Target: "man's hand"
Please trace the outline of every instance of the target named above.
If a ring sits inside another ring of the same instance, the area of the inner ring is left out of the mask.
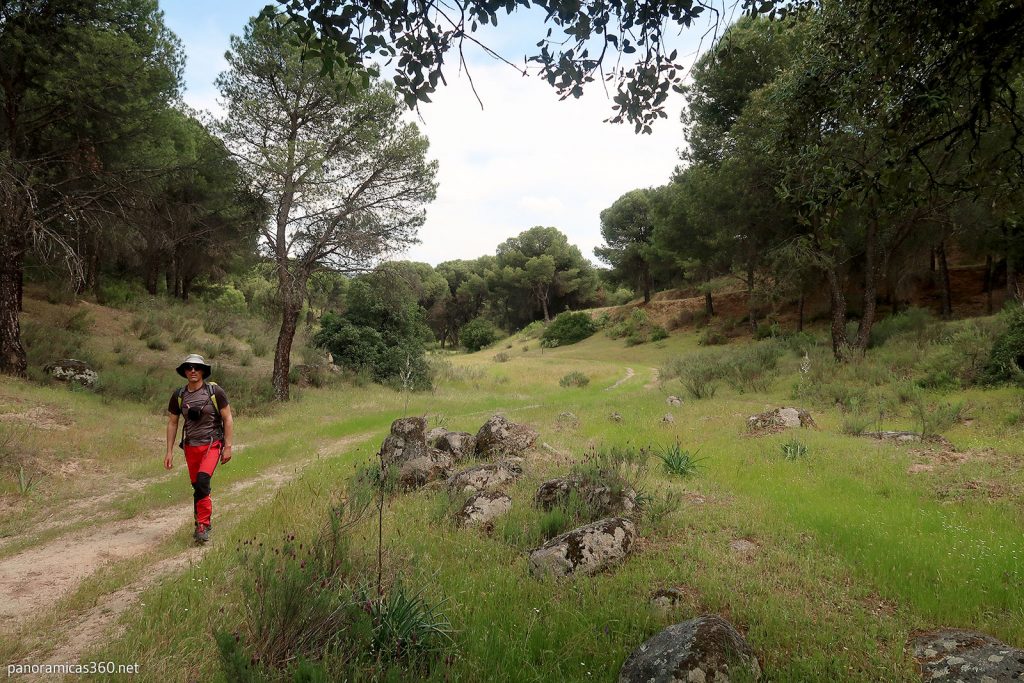
[[[173,452],[168,452],[164,459],[164,467],[169,470],[172,469],[173,463]]]
[[[231,460],[232,456],[232,445],[227,445],[222,448],[220,459],[220,463],[224,464]]]

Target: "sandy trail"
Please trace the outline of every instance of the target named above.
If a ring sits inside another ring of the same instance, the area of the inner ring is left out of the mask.
[[[111,563],[145,554],[167,539],[191,526],[192,513],[186,504],[149,511],[134,518],[107,525],[101,524],[63,536],[0,561],[0,633],[13,634],[34,616],[52,608],[62,597],[75,589],[82,581]],[[99,598],[97,606],[71,619],[61,627],[58,646],[48,661],[75,661],[105,634],[121,615],[136,603],[140,595],[159,580],[198,562],[206,551],[206,547],[191,547],[180,553],[153,563],[142,572],[140,580]],[[359,434],[332,441],[325,457],[323,449],[313,458],[266,469],[258,475],[220,490],[214,489],[215,517],[243,504],[249,509],[268,501],[279,488],[300,474],[304,468],[319,458],[340,456],[371,435]],[[231,527],[233,517],[225,516],[215,521],[215,534]],[[40,661],[38,652],[25,661]]]
[[[606,389],[606,390],[610,390],[614,389],[618,387],[631,378],[635,375],[633,368],[627,367],[625,376]]]

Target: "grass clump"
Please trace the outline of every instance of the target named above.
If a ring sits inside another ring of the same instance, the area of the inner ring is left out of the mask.
[[[809,452],[807,446],[797,439],[791,439],[781,445],[781,450],[783,457],[787,460],[797,460],[806,458]]]
[[[558,315],[555,319],[544,331],[541,336],[541,344],[546,347],[556,347],[574,344],[593,335],[597,328],[590,316],[583,312],[565,312]]]
[[[677,442],[654,454],[662,461],[664,470],[669,474],[682,477],[689,477],[695,475],[699,468],[698,464],[703,458],[696,457],[699,452],[699,448],[691,454],[688,450],[681,448],[680,444]]]
[[[559,381],[559,385],[564,388],[573,387],[577,387],[582,388],[587,386],[591,379],[585,374],[583,372],[574,370],[563,376]]]
[[[511,357],[509,353],[505,351],[500,351],[493,357],[493,361],[497,363],[502,363],[510,361]]]

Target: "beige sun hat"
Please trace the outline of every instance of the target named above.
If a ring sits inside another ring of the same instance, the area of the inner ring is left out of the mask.
[[[200,366],[202,369],[203,380],[209,377],[212,371],[211,367],[201,355],[193,353],[188,355],[176,369],[177,374],[183,377],[186,377],[184,369],[186,365],[193,365]]]

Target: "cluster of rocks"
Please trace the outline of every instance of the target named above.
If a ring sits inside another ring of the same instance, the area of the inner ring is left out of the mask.
[[[804,409],[791,407],[783,407],[770,410],[751,416],[747,420],[747,431],[754,434],[775,433],[790,428],[817,428],[816,424],[808,411]]]

